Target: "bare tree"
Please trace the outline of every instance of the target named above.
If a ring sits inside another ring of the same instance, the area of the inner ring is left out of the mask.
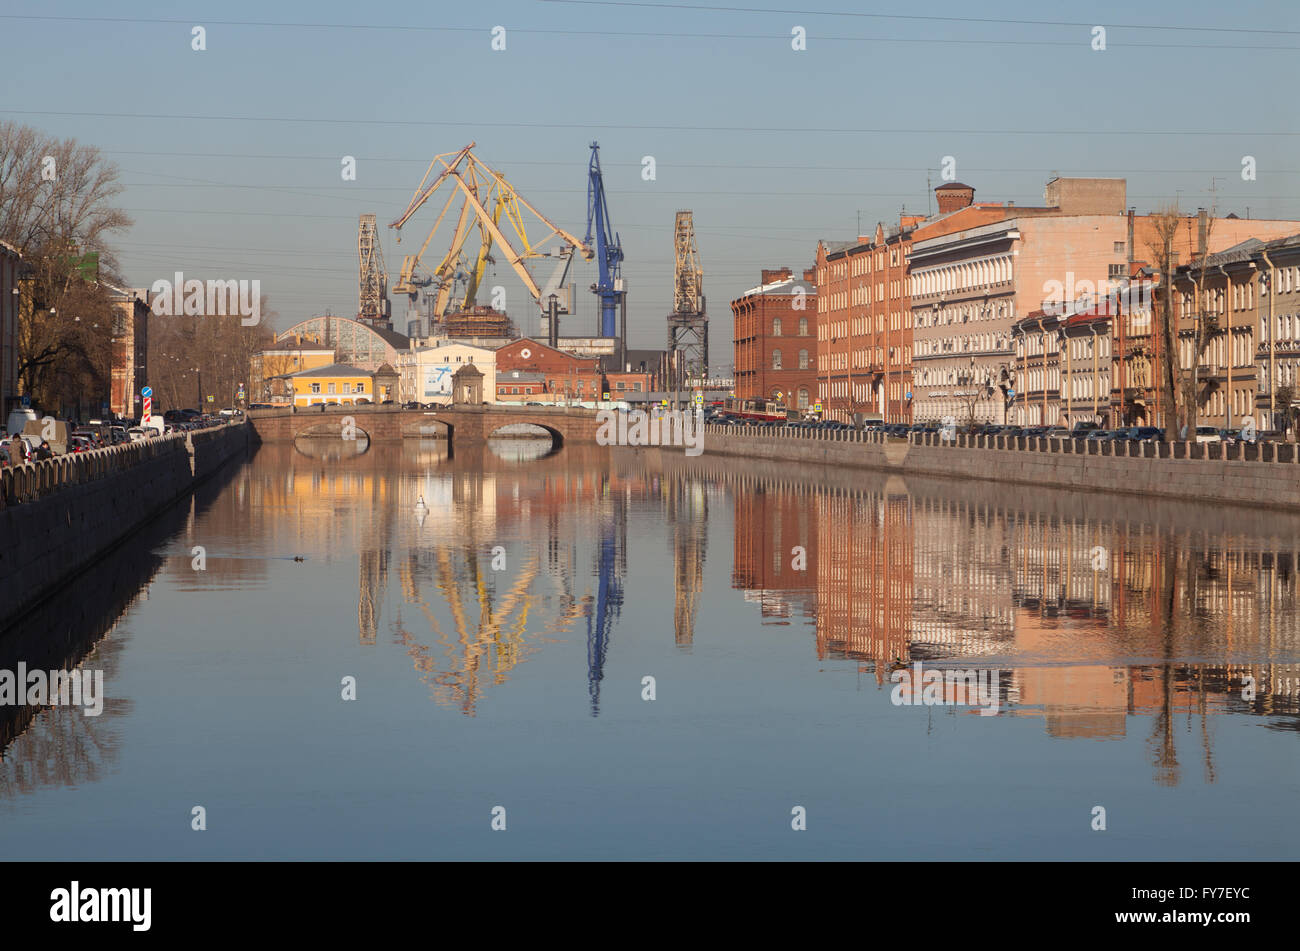
[[[78,144],[74,139],[59,140],[24,125],[0,122],[0,238],[18,249],[23,256],[22,296],[18,324],[18,371],[20,388],[45,404],[80,402],[90,386],[106,394],[112,318],[107,292],[90,287],[98,280],[118,281],[116,258],[107,242],[111,234],[131,226],[131,219],[112,203],[123,190],[116,168],[95,148]]]
[[[1185,395],[1178,383],[1180,375],[1173,297],[1173,281],[1176,264],[1174,245],[1180,218],[1176,205],[1161,207],[1151,216],[1155,235],[1148,244],[1158,276],[1159,304],[1156,317],[1157,332],[1165,357],[1162,365],[1159,384],[1163,390],[1167,409],[1165,419],[1166,439],[1171,443],[1179,439],[1179,419],[1183,415],[1182,408]]]

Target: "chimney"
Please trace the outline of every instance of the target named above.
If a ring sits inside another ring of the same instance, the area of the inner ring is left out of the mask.
[[[792,269],[788,268],[766,269],[761,270],[761,277],[760,284],[764,285],[790,279],[792,276]]]
[[[1132,273],[1132,265],[1135,259],[1134,239],[1135,219],[1135,208],[1129,207],[1127,215],[1127,233],[1128,255],[1129,272]]]
[[[970,206],[973,202],[973,198],[975,191],[972,187],[958,182],[942,184],[934,189],[939,214],[944,214]]]

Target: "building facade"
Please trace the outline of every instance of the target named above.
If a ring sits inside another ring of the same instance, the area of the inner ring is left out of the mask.
[[[148,370],[147,363],[149,318],[150,312],[145,291],[133,291],[104,285],[108,288],[113,315],[111,342],[112,350],[110,369],[110,409],[115,416],[134,419],[142,410],[142,389],[148,385]]]
[[[1149,258],[1158,242],[1160,217],[1125,211],[1126,187],[1123,179],[1055,179],[1046,186],[1044,207],[1003,207],[998,220],[938,235],[928,223],[915,234],[910,261],[913,295],[915,412],[917,420],[1004,423],[1016,421],[1018,403],[1025,403],[1024,389],[1015,378],[1014,325],[1034,312],[1064,313],[1071,303],[1083,299],[1099,300],[1126,284],[1139,261]],[[1203,251],[1216,252],[1253,235],[1279,237],[1297,229],[1294,222],[1217,218],[1212,221],[1203,213],[1178,218],[1171,237],[1175,260],[1189,261]]]
[[[434,341],[430,346],[409,349],[398,354],[395,366],[399,377],[398,399],[402,402],[432,403],[446,405],[452,403],[455,395],[453,376],[463,365],[473,363],[483,374],[481,389],[484,400],[488,402],[495,400],[497,389],[496,351],[444,339]]]
[[[289,376],[293,391],[293,402],[295,406],[307,406],[321,404],[351,405],[361,402],[374,402],[373,376],[370,372],[360,368],[337,364],[300,371]]]
[[[735,378],[735,397],[741,400],[773,402],[780,408],[809,412],[817,399],[817,319],[815,269],[805,270],[800,281],[789,268],[761,270],[760,284],[732,301]]]

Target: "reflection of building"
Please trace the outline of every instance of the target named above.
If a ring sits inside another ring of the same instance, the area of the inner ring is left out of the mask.
[[[878,680],[893,659],[909,657],[912,631],[914,586],[913,503],[900,484],[899,491],[852,493],[824,492],[816,499],[819,561],[817,573],[817,656],[842,656],[874,662]]]
[[[734,500],[734,555],[732,586],[744,591],[746,600],[757,601],[763,619],[790,618],[797,612],[810,618],[816,615],[816,582],[819,563],[818,511],[815,486],[796,482],[782,483],[751,477],[741,471],[732,485]]]
[[[915,533],[913,571],[914,596],[912,625],[914,654],[924,657],[980,656],[998,653],[1012,647],[1013,615],[1009,558],[1015,550],[1015,525],[1004,515],[959,500],[927,499],[914,502],[912,516]]]

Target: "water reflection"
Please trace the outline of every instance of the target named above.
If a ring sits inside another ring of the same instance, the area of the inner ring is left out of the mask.
[[[50,787],[72,787],[99,780],[115,769],[123,740],[123,723],[133,711],[133,701],[120,690],[123,654],[130,641],[129,620],[149,596],[149,588],[170,561],[162,551],[170,540],[186,535],[228,489],[230,480],[241,470],[234,463],[197,488],[197,492],[169,508],[92,567],[67,581],[68,596],[54,596],[0,633],[0,670],[16,671],[20,662],[29,669],[103,671],[103,710],[98,716],[86,716],[79,707],[59,706],[0,705],[0,800],[34,793]],[[191,555],[179,556],[188,564]]]
[[[304,618],[288,613],[279,622],[288,633],[317,622],[324,638],[337,631],[338,617],[312,605],[348,590],[346,645],[425,687],[437,711],[472,717],[510,704],[509,684],[547,679],[536,660],[558,645],[585,640],[584,713],[601,716],[607,668],[651,639],[718,680],[733,675],[739,661],[712,655],[720,628],[774,627],[818,675],[810,682],[796,667],[779,671],[791,695],[834,688],[838,671],[858,677],[864,706],[888,709],[891,666],[910,664],[995,670],[1000,716],[1041,719],[1046,737],[1103,741],[1141,738],[1156,783],[1175,786],[1195,767],[1211,783],[1218,771],[1211,716],[1251,716],[1273,731],[1296,731],[1300,720],[1300,625],[1296,615],[1296,548],[1300,519],[1289,514],[1203,509],[1173,502],[899,477],[654,451],[552,447],[544,440],[501,440],[453,451],[445,441],[408,439],[349,456],[307,455],[294,446],[264,445],[199,516],[168,525],[143,571],[164,574],[179,592],[239,590],[248,596],[287,578]],[[5,742],[26,732],[28,757],[57,745],[69,759],[64,781],[93,778],[115,741],[36,734],[40,724],[10,722]],[[207,572],[189,569],[190,546],[211,538]],[[80,638],[93,644],[112,623],[83,619]],[[116,618],[124,602],[104,597],[105,614]],[[579,692],[565,679],[552,689],[571,698]],[[77,730],[112,729],[107,715]],[[355,577],[355,640],[350,606]]]
[[[369,437],[364,433],[358,431],[353,439],[343,439],[337,436],[316,435],[310,436],[300,436],[294,440],[294,447],[299,453],[310,458],[328,461],[346,459],[365,454],[370,447]]]

